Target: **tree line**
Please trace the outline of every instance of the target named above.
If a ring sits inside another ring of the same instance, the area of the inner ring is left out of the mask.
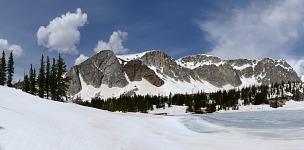
[[[9,56],[7,64],[6,61],[5,53],[6,52],[2,51],[2,55],[0,63],[0,85],[7,85],[9,87],[13,87],[13,82],[12,84],[13,80],[14,70],[14,66],[13,51],[11,51]]]
[[[67,71],[65,62],[61,56],[59,53],[58,59],[53,58],[52,61],[52,65],[51,63],[48,55],[46,58],[46,62],[43,54],[41,57],[40,62],[40,66],[38,74],[38,76],[35,68],[33,68],[32,64],[30,65],[29,74],[25,74],[24,76],[22,90],[33,95],[36,95],[42,98],[50,99],[58,101],[64,101],[64,98],[67,99],[66,94],[68,87],[68,83],[70,79],[70,78],[64,76],[64,75]]]
[[[170,92],[169,96],[155,95],[138,95],[134,94],[133,96],[129,96],[121,95],[120,97],[116,98],[101,99],[100,97],[95,97],[90,100],[92,101],[82,101],[80,97],[76,98],[73,102],[85,106],[92,107],[104,110],[112,111],[131,112],[137,112],[146,113],[150,110],[162,108],[163,110],[167,107],[171,107],[172,105],[187,106],[186,112],[195,113],[203,113],[202,108],[206,108],[206,112],[210,113],[215,111],[215,103],[209,103],[207,93],[199,92],[195,94],[176,94],[172,95]]]
[[[278,99],[288,99],[288,95],[292,95],[290,98],[297,100],[301,99],[299,95],[303,95],[304,89],[302,83],[296,83],[288,82],[288,85],[283,82],[280,84],[276,83],[268,86],[269,85],[252,86],[244,87],[240,89],[222,90],[215,92],[210,93],[206,93],[202,91],[192,94],[176,94],[172,95],[170,92],[169,96],[160,96],[162,95],[155,96],[147,95],[143,96],[134,94],[133,96],[122,96],[115,98],[102,99],[99,97],[95,97],[90,100],[92,101],[82,101],[80,97],[76,98],[74,102],[82,105],[96,108],[110,111],[133,112],[137,112],[146,113],[150,110],[157,108],[165,108],[166,106],[170,107],[173,105],[187,106],[186,112],[195,113],[210,113],[221,110],[238,110],[241,102],[241,105],[252,105],[269,104],[269,100],[275,100],[276,104],[278,103]]]

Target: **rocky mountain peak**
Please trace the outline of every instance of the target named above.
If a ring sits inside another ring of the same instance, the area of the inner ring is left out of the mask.
[[[195,55],[183,57],[177,60],[176,62],[182,66],[188,68],[192,68],[192,69],[200,66],[207,65],[215,64],[219,64],[223,61],[221,59],[215,56],[208,55],[202,54],[198,54],[200,55]]]
[[[139,60],[135,59],[137,60],[133,60],[129,61],[125,66],[124,64],[123,70],[127,75],[130,81],[142,81],[143,78],[147,80],[149,83],[158,87],[162,86],[164,83],[164,81],[155,74],[155,72],[141,62],[141,60]]]
[[[206,90],[203,88],[210,87],[209,89],[220,89],[226,87],[236,87],[243,85],[281,83],[283,81],[300,82],[301,80],[292,68],[286,61],[267,58],[260,60],[239,59],[229,60],[223,60],[216,56],[204,55],[199,55],[187,56],[175,61],[170,55],[158,50],[145,52],[141,53],[115,56],[112,51],[106,50],[96,54],[82,63],[73,67],[68,71],[67,76],[72,77],[68,93],[74,95],[85,90],[82,86],[89,85],[96,89],[92,91],[97,91],[103,85],[107,86],[106,92],[115,95],[119,95],[129,91],[142,94],[147,94],[154,90],[167,90],[166,94],[176,91],[195,91]],[[100,95],[101,91],[94,94]],[[141,85],[144,83],[150,85]],[[251,81],[247,84],[245,82],[249,81]]]
[[[140,56],[140,61],[141,59],[143,63],[149,66],[154,66],[158,68],[164,67],[165,65],[174,63],[175,62],[173,58],[165,53],[159,50],[155,50],[157,51],[152,51],[148,52],[141,57]]]
[[[103,50],[105,51],[101,51],[85,61],[80,64],[76,66],[72,67],[72,69],[68,71],[66,75],[72,78],[72,84],[70,84],[69,91],[67,91],[71,94],[75,94],[80,91],[77,90],[82,88],[81,87],[81,80],[87,84],[92,86],[96,88],[100,87],[102,84],[106,84],[109,88],[114,87],[120,87],[120,88],[124,87],[129,84],[128,83],[127,79],[126,79],[123,71],[123,67],[120,65],[119,61],[112,51],[108,50]]]
[[[178,61],[187,62],[207,62],[218,63],[223,60],[219,59],[221,58],[215,56],[203,54],[200,54],[196,55],[186,56],[179,59]]]
[[[248,65],[246,66],[251,66],[257,63],[257,62],[256,60],[242,59],[235,59],[233,60],[225,60],[226,62],[232,66],[238,67],[242,67]]]
[[[258,81],[264,84],[279,83],[283,81],[286,82],[290,81],[301,82],[301,80],[299,77],[293,69],[286,61],[282,60],[274,60],[269,58],[265,58],[258,62],[254,69],[255,71],[255,76],[257,77]]]

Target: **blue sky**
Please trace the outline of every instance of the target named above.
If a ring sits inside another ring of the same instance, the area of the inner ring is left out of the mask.
[[[303,38],[304,24],[304,0],[271,0],[267,1],[261,0],[248,1],[244,0],[156,0],[152,1],[138,0],[67,0],[63,1],[55,0],[26,0],[20,1],[0,0],[0,48],[8,50],[14,49],[15,57],[15,80],[23,76],[24,70],[27,74],[31,62],[38,70],[41,54],[57,57],[59,51],[63,55],[69,68],[74,65],[77,58],[81,59],[93,55],[101,49],[110,48],[117,54],[134,53],[157,49],[163,51],[176,59],[186,55],[200,54],[205,53],[218,56],[224,59],[238,58],[259,59],[269,57],[277,59],[282,58],[288,61],[300,74],[304,74],[303,68],[304,64]]]

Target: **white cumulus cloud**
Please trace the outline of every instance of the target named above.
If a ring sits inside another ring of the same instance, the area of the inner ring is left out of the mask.
[[[13,44],[12,46],[6,39],[0,39],[0,48],[1,54],[3,50],[4,50],[7,56],[8,56],[11,51],[13,51],[13,56],[15,57],[19,57],[23,55],[23,50],[21,46]]]
[[[210,41],[214,46],[212,50],[208,53],[225,58],[243,58],[260,59],[265,57],[282,58],[291,51],[294,43],[298,40],[303,31],[304,9],[304,0],[281,0],[279,1],[269,1],[268,6],[263,6],[254,1],[247,7],[235,9],[232,11],[230,15],[220,15],[208,21],[201,22],[200,26],[203,31],[207,33],[206,39]]]
[[[89,58],[89,57],[86,56],[82,54],[80,54],[80,55],[75,61],[74,65],[77,65],[83,62]]]
[[[304,58],[298,59],[297,60],[292,58],[290,58],[286,60],[293,68],[297,73],[297,74],[302,75],[304,75]]]
[[[78,8],[75,13],[73,13],[67,12],[65,15],[61,15],[61,17],[57,17],[51,21],[50,21],[49,25],[45,27],[43,26],[40,27],[37,33],[38,44],[43,46],[49,49],[50,50],[54,50],[63,53],[77,54],[79,52],[76,48],[76,43],[77,45],[80,39],[80,33],[78,30],[78,28],[84,25],[87,21],[87,14],[83,13],[82,12],[80,8]]]
[[[103,42],[105,41],[100,40],[97,45],[94,49],[95,52],[97,53],[103,50],[111,50],[116,54],[125,54],[129,52],[129,49],[124,47],[122,44],[122,42],[126,40],[129,33],[118,30],[119,31],[114,31],[110,38],[108,42]]]

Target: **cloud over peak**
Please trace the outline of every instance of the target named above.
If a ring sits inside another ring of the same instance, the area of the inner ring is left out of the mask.
[[[298,39],[303,30],[304,10],[304,0],[282,0],[280,1],[270,1],[266,7],[261,5],[252,3],[251,5],[245,8],[234,9],[230,15],[219,16],[209,21],[203,22],[200,25],[201,29],[207,33],[206,39],[215,45],[209,53],[210,54],[219,56],[223,58],[245,58],[260,59],[264,57],[270,57],[279,58],[283,57],[291,51],[292,51],[293,45]]]
[[[6,54],[10,53],[12,50],[13,52],[14,57],[21,57],[23,54],[23,50],[21,46],[13,44],[12,46],[6,39],[0,39],[0,50],[2,54],[3,49],[4,50]]]
[[[61,17],[57,17],[51,21],[50,21],[48,26],[44,27],[45,26],[41,26],[38,30],[37,34],[38,44],[43,46],[47,48],[52,51],[53,50],[63,53],[77,54],[79,52],[76,48],[76,43],[77,45],[80,39],[80,33],[78,30],[79,27],[84,26],[87,21],[87,14],[83,13],[82,12],[80,8],[78,8],[75,13],[72,13],[68,12],[64,15],[61,15]]]
[[[125,54],[129,52],[129,49],[124,47],[122,44],[122,42],[126,40],[128,35],[128,33],[123,31],[117,30],[119,31],[114,31],[110,37],[109,41],[107,42],[102,41],[104,40],[100,40],[94,49],[95,53],[97,53],[103,50],[111,50],[116,54]]]
[[[82,54],[80,54],[80,55],[75,61],[74,65],[78,65],[88,59],[89,57],[86,56]]]

